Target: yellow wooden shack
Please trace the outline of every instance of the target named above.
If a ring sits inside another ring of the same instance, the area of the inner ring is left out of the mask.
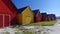
[[[17,17],[17,22],[20,24],[26,25],[31,23],[34,22],[34,15],[32,11],[29,6],[22,8],[17,10],[16,19]]]

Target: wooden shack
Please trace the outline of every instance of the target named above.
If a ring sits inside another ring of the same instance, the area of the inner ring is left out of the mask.
[[[50,20],[56,20],[56,18],[55,14],[47,14],[50,16]]]
[[[41,13],[42,19],[41,17],[41,21],[47,21],[47,13]]]
[[[34,22],[40,22],[41,20],[41,15],[39,9],[35,10],[33,10],[34,16]]]
[[[10,25],[12,23],[10,21],[15,17],[17,8],[15,6],[12,2],[11,0],[0,0],[0,27],[6,27]]]
[[[50,17],[47,13],[47,21],[51,21],[50,18]]]
[[[18,23],[24,25],[26,25],[32,23],[34,20],[34,15],[32,11],[29,6],[24,7],[22,8],[17,10],[17,13],[16,18]]]

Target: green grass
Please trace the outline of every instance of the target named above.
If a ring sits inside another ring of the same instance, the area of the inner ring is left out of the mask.
[[[58,21],[54,20],[52,21],[46,21],[42,22],[32,23],[28,25],[35,26],[52,26]]]
[[[22,33],[26,34],[33,34],[31,31],[27,30],[24,32]]]

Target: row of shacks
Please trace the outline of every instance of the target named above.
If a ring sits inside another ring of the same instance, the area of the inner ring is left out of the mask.
[[[29,24],[34,22],[38,23],[37,22],[45,21],[49,21],[56,20],[56,18],[55,14],[50,14],[44,13],[40,13],[39,9],[35,10],[31,10],[29,6],[25,7],[22,8],[17,10],[16,19],[17,19],[17,23],[25,25],[23,24]]]
[[[44,13],[40,13],[39,9],[35,10],[31,10],[29,6],[19,9],[17,9],[13,3],[12,4],[11,0],[5,0],[7,1],[3,0],[0,0],[0,27],[6,27],[11,25],[15,25],[16,23],[25,25],[28,24],[35,22],[48,21],[52,20],[56,20],[56,18],[55,14],[50,14]]]

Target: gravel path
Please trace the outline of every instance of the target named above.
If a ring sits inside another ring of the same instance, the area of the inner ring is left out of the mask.
[[[57,20],[57,23],[53,26],[60,26],[60,20]]]
[[[28,29],[31,28],[32,32],[33,30],[36,31],[35,34],[39,33],[37,34],[43,34],[43,32],[48,32],[45,34],[60,34],[60,20],[57,20],[57,23],[53,26],[40,26],[42,27],[38,26],[39,27],[35,26],[36,27],[32,26],[23,26]],[[0,28],[0,33],[3,32],[6,32],[7,31],[11,33],[9,34],[15,34],[12,32],[16,32],[16,29],[10,28],[5,28],[7,29],[4,28]],[[41,33],[41,31],[42,31],[42,32]],[[6,31],[5,31],[5,30],[6,30]]]
[[[57,27],[57,26],[44,26],[45,28],[50,29],[48,32],[49,32],[49,34],[60,34],[60,27]],[[51,30],[51,31],[50,30]]]
[[[49,32],[49,34],[60,34],[60,20],[57,20],[57,23],[53,26],[44,26],[45,28],[50,29]],[[50,30],[51,30],[51,31],[50,32]]]

